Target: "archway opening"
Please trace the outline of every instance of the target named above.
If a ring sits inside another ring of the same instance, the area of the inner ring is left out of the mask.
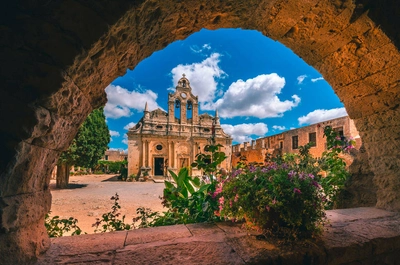
[[[159,108],[163,110],[168,110],[168,93],[175,91],[176,81],[183,73],[188,77],[194,94],[199,96],[200,112],[212,115],[218,110],[222,128],[233,136],[235,146],[248,142],[248,149],[255,150],[258,141],[270,142],[276,135],[302,127],[320,123],[324,126],[325,122],[346,116],[345,108],[329,85],[318,72],[287,48],[255,31],[236,29],[222,29],[214,31],[203,30],[190,36],[186,40],[174,43],[144,60],[133,70],[118,78],[106,88],[109,99],[105,109],[110,130],[116,133],[109,147],[128,151],[128,142],[125,136],[130,127],[137,125],[143,115],[143,101],[147,102],[151,113]],[[166,143],[165,150],[152,150],[150,144],[148,152],[150,157],[147,161],[154,160],[146,166],[153,166],[152,172],[157,176],[162,176],[159,163],[161,152],[167,157],[172,150]],[[298,135],[292,136],[297,138],[296,147],[280,140],[262,148],[279,149],[289,152],[298,152],[298,147],[309,142],[310,132],[299,141]],[[174,104],[174,118],[180,120],[181,108],[185,108],[187,120],[192,118],[193,104],[190,100],[182,106],[181,99],[175,99]],[[315,136],[316,147],[312,149],[314,156],[320,156],[325,149],[322,126],[318,132],[318,143]],[[347,136],[359,137],[355,127],[341,121],[346,127]],[[154,126],[152,133],[171,129],[165,121]],[[375,204],[373,192],[358,189],[358,192],[371,193],[371,199],[362,202],[356,201],[351,205],[366,203]],[[137,165],[142,153],[132,157],[128,163]],[[182,163],[188,164],[189,159],[183,160],[179,158],[174,162],[180,167]],[[371,178],[366,180],[368,188],[373,184]],[[158,157],[151,157],[151,151]],[[124,108],[126,112],[117,112]],[[211,127],[206,133],[211,134]],[[134,216],[135,212],[127,213]],[[157,111],[153,115],[160,115]]]

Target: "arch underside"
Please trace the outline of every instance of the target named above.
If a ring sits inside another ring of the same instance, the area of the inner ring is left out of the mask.
[[[300,0],[238,1],[210,1],[195,3],[187,1],[139,1],[135,3],[125,0],[105,2],[76,0],[72,1],[48,1],[44,4],[32,4],[28,1],[17,1],[8,7],[9,11],[3,18],[1,55],[4,59],[1,73],[4,83],[0,90],[2,128],[1,132],[0,179],[0,254],[11,259],[29,260],[48,248],[49,242],[43,223],[44,214],[50,210],[51,198],[48,186],[51,171],[61,151],[65,150],[75,135],[80,125],[92,109],[105,104],[106,100],[105,87],[128,69],[132,69],[142,60],[176,40],[181,40],[202,29],[237,28],[258,30],[268,37],[284,44],[320,72],[329,83],[344,104],[349,115],[353,119],[362,138],[377,190],[377,207],[389,210],[400,210],[400,97],[400,63],[398,23],[400,9],[394,1],[384,1],[379,5],[367,0],[359,1]]]

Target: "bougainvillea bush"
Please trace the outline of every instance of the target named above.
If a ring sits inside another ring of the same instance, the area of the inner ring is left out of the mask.
[[[327,149],[320,158],[315,158],[310,155],[309,150],[313,144],[308,144],[299,148],[299,154],[285,154],[269,160],[263,165],[241,163],[231,174],[228,178],[219,183],[214,196],[219,202],[219,210],[216,214],[233,221],[245,219],[248,225],[256,228],[270,235],[288,238],[297,238],[310,237],[319,233],[325,221],[325,210],[330,209],[334,206],[337,196],[344,184],[349,174],[346,165],[339,154],[352,148],[354,141],[340,138],[330,127],[326,127],[324,132],[327,139]],[[324,177],[319,173],[326,172]]]
[[[219,195],[220,209],[220,215],[233,221],[238,220],[245,219],[250,226],[254,226],[260,229],[264,232],[287,237],[306,237],[318,232],[322,225],[325,217],[324,208],[324,197],[320,185],[313,174],[293,167],[286,163],[279,164],[274,161],[268,165],[259,167],[253,166],[246,168],[235,170],[232,174],[225,182],[221,183],[222,187],[222,191]]]

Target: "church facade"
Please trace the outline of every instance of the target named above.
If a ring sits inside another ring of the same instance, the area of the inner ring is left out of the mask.
[[[214,117],[206,113],[199,115],[198,97],[192,94],[192,90],[189,80],[184,76],[179,80],[174,93],[169,93],[168,98],[168,113],[158,108],[150,112],[146,103],[143,116],[137,124],[128,130],[128,176],[132,175],[136,176],[141,175],[146,172],[152,177],[158,178],[165,177],[168,171],[171,170],[176,173],[183,167],[190,166],[195,160],[197,154],[205,152],[204,147],[210,144],[213,136],[216,144],[222,144],[220,150],[226,154],[227,158],[220,167],[230,169],[231,163],[231,152],[232,139],[229,135],[225,134],[221,127],[217,110]],[[195,168],[191,168],[191,175],[196,176],[202,175],[201,171]]]

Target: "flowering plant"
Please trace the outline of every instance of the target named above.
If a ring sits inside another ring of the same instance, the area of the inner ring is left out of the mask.
[[[346,182],[350,175],[345,162],[343,158],[343,154],[348,152],[354,148],[356,142],[351,138],[342,137],[330,127],[328,125],[324,130],[324,135],[327,139],[327,150],[322,155],[318,162],[318,170],[325,173],[326,176],[321,178],[320,181],[327,199],[325,207],[327,209],[331,209],[337,207],[337,203],[339,199],[339,194],[345,186]]]
[[[291,164],[273,162],[263,166],[257,166],[251,165],[245,168],[235,170],[230,177],[223,182],[223,187],[222,191],[219,195],[220,209],[220,214],[226,218],[234,220],[239,220],[245,218],[248,224],[259,227],[265,232],[292,238],[307,236],[311,235],[319,230],[324,220],[325,215],[324,210],[324,198],[321,191],[321,187],[313,174],[299,169]]]
[[[248,224],[258,227],[267,233],[288,238],[309,237],[319,232],[325,220],[325,210],[334,207],[340,191],[343,187],[349,174],[346,168],[346,164],[340,156],[341,153],[353,148],[354,141],[339,137],[331,127],[325,127],[324,134],[327,138],[327,149],[319,159],[312,157],[309,151],[311,144],[300,147],[298,154],[285,154],[274,158],[268,157],[265,165],[258,165],[241,163],[238,168],[232,172],[231,176],[221,182],[215,192],[214,197],[218,196],[219,206],[218,214],[227,219],[236,220],[246,219]],[[326,174],[325,178],[320,174],[323,170]]]

